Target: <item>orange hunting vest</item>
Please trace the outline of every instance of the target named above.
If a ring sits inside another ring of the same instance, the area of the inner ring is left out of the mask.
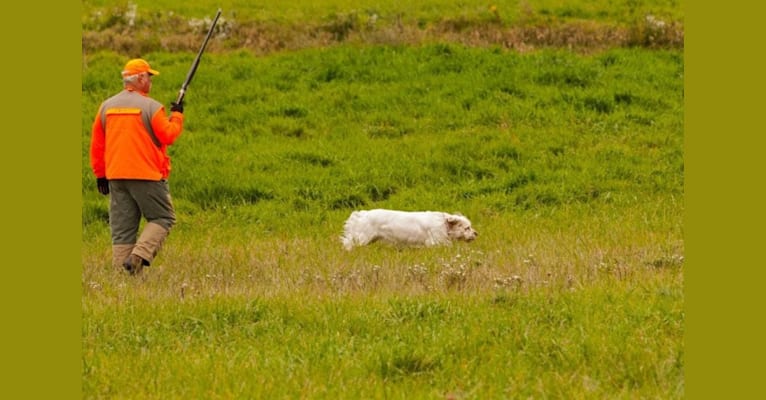
[[[181,134],[183,127],[183,113],[171,112],[171,118],[167,118],[162,104],[144,94],[127,89],[103,102],[93,123],[91,142],[91,166],[96,177],[105,177],[110,180],[115,179],[160,180],[169,178],[171,167],[167,149]]]

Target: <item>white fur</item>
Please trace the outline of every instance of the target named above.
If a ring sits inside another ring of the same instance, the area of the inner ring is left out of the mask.
[[[472,227],[470,221],[465,217],[459,214],[451,214],[443,212],[429,211],[412,212],[382,209],[354,211],[344,224],[344,233],[341,240],[345,249],[350,250],[355,246],[363,246],[376,241],[381,241],[400,246],[432,246],[449,244],[454,240],[473,241],[478,234]]]

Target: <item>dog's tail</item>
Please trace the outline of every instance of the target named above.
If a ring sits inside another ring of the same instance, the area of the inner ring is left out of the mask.
[[[344,224],[344,230],[343,234],[340,238],[344,248],[348,251],[352,250],[357,243],[357,238],[355,238],[354,233],[359,231],[358,226],[362,217],[362,211],[353,211]]]

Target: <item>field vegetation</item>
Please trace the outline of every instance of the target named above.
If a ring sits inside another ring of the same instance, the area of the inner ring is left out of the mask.
[[[412,2],[386,1],[299,0],[288,2],[261,2],[254,4],[248,1],[236,0],[210,3],[203,1],[177,6],[178,0],[113,2],[89,0],[83,4],[83,48],[86,53],[108,48],[123,53],[143,54],[160,49],[166,51],[196,51],[199,47],[199,36],[206,31],[217,7],[225,11],[216,29],[217,40],[210,44],[211,51],[248,49],[258,54],[330,46],[341,44],[406,45],[451,42],[476,47],[498,46],[524,52],[546,47],[567,48],[585,52],[599,51],[613,47],[683,48],[683,14],[678,0],[571,1],[537,0],[503,0],[470,4],[453,0],[432,0]]]
[[[447,0],[401,4],[334,0],[250,3],[236,1],[183,5],[170,1],[117,3],[92,1],[83,2],[82,141],[82,380],[83,398],[453,398],[683,398],[684,304],[683,14],[675,2],[605,2],[503,1],[469,6]],[[162,73],[153,80],[152,96],[169,104],[174,99],[217,6],[225,18],[186,95],[186,131],[170,150],[173,162],[170,184],[179,219],[158,259],[138,278],[112,270],[107,198],[98,194],[88,161],[90,127],[100,102],[121,89],[119,70],[128,58],[142,56]],[[437,248],[397,248],[378,244],[345,252],[338,241],[345,218],[356,208],[461,211],[481,234],[476,242]],[[534,41],[521,33],[549,32]]]

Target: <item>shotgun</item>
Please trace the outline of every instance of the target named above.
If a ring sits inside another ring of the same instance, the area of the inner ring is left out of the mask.
[[[186,90],[191,81],[195,74],[199,64],[202,55],[213,32],[215,26],[221,14],[221,9],[218,9],[217,13],[211,25],[204,41],[184,81],[177,97],[176,104],[181,104],[184,98]]]

